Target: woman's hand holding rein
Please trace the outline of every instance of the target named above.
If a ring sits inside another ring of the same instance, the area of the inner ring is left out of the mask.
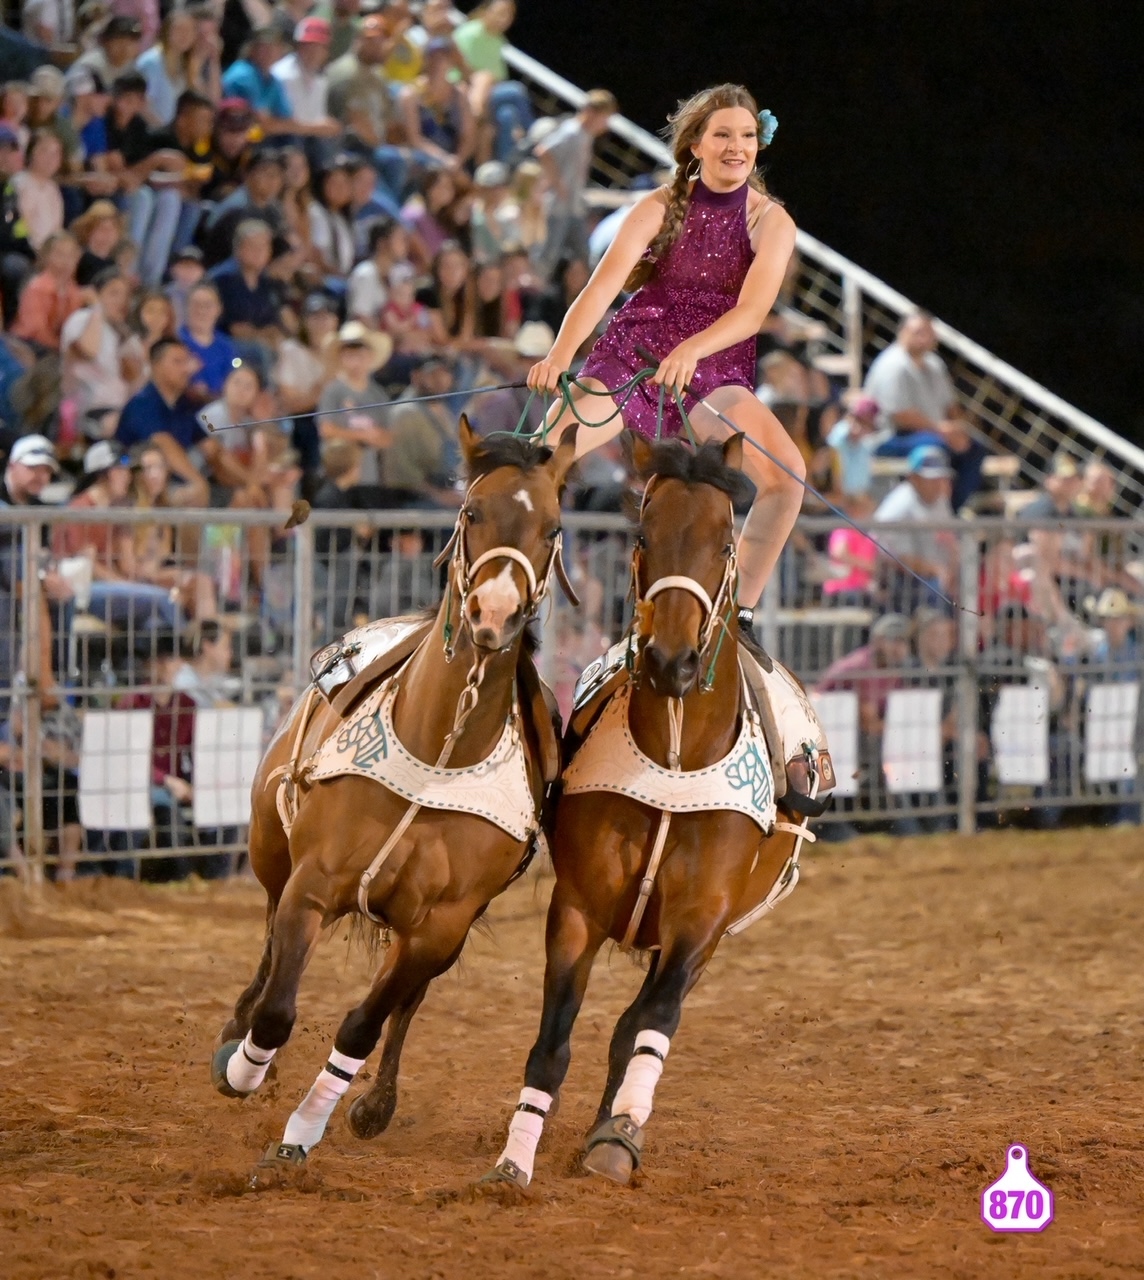
[[[539,361],[530,368],[526,379],[527,385],[532,391],[555,392],[559,389],[560,376],[568,371],[568,363],[553,359],[550,352],[549,356]]]

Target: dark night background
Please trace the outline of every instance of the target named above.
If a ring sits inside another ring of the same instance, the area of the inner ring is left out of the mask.
[[[766,156],[768,182],[802,227],[1113,429],[1144,444],[1144,406],[1135,375],[1144,335],[1144,96],[1141,89],[1140,6],[1082,3],[1068,7],[1032,0],[921,0],[708,0],[620,3],[521,0],[511,40],[583,88],[608,87],[618,94],[623,114],[656,132],[678,99],[712,82],[742,81],[779,117],[780,129]]]

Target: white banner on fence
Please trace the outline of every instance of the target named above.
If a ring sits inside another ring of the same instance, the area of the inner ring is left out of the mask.
[[[1140,685],[1134,681],[1120,683],[1100,684],[1089,687],[1086,704],[1084,774],[1086,782],[1120,781],[1135,777],[1137,768],[1135,741]]]
[[[245,825],[250,819],[250,791],[262,752],[262,716],[258,708],[235,708],[200,709],[195,713],[193,771],[193,820],[196,827],[209,829]]]
[[[1049,776],[1048,734],[1049,730],[1048,690],[1043,686],[1006,685],[1001,688],[992,719],[990,729],[998,781],[1003,784],[1030,785],[1045,785]]]
[[[150,798],[153,712],[145,710],[106,711],[87,710],[84,714],[80,761],[78,802],[81,822],[89,830],[118,831],[150,830],[152,823],[152,808]]]
[[[941,713],[942,693],[941,689],[909,689],[892,691],[888,694],[884,723],[882,746],[882,766],[888,794],[900,794],[940,791],[943,781],[943,768],[941,730]]]
[[[851,797],[859,795],[858,722],[858,697],[854,691],[811,692],[811,702],[825,732],[837,781],[833,796]]]

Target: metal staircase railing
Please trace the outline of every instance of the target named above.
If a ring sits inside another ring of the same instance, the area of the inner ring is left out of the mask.
[[[1080,459],[1106,461],[1119,478],[1119,488],[1114,509],[1116,514],[1137,515],[1144,499],[1144,452],[939,319],[935,324],[941,349],[963,402],[995,449],[1018,458],[1020,480],[1031,487],[1041,481],[1054,454],[1064,448]],[[893,340],[899,320],[918,305],[803,230],[798,231],[797,259],[780,304],[799,316],[822,323],[827,331],[822,351],[839,357],[835,363],[851,386],[859,386],[872,358]],[[673,162],[663,141],[622,116],[615,116],[610,131],[597,144],[593,175],[602,187],[626,186],[633,176]],[[504,51],[515,76],[528,87],[538,112],[557,115],[582,105],[586,92],[517,48]]]

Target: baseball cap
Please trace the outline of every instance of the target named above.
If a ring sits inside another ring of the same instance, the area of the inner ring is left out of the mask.
[[[359,35],[364,38],[374,38],[385,37],[387,33],[384,21],[376,14],[370,14],[362,19],[359,29]]]
[[[478,166],[474,175],[474,185],[479,188],[490,188],[507,185],[510,177],[508,166],[501,161],[489,160]]]
[[[551,327],[541,321],[530,321],[521,325],[516,334],[513,341],[514,350],[523,357],[537,359],[547,355],[554,344],[555,336]]]
[[[1063,450],[1054,455],[1052,466],[1052,473],[1055,477],[1070,479],[1075,478],[1081,474],[1077,458]]]
[[[254,121],[254,112],[249,102],[242,98],[233,97],[222,99],[218,105],[216,120],[218,127],[225,129],[248,129]]]
[[[303,303],[302,310],[303,315],[312,315],[320,313],[326,313],[337,314],[338,308],[336,303],[330,295],[322,292],[313,292],[306,297]]]
[[[100,40],[106,40],[116,38],[142,38],[142,26],[137,20],[127,15],[115,15],[110,18],[100,34]]]
[[[387,282],[391,287],[404,284],[415,279],[417,274],[416,269],[411,262],[399,261],[391,266],[387,274]]]
[[[307,16],[298,23],[294,30],[294,43],[315,43],[328,45],[331,40],[331,29],[328,21],[318,16]]]
[[[6,123],[0,122],[0,146],[13,147],[19,147],[20,144],[18,136],[12,128]]]
[[[129,458],[109,440],[100,440],[90,446],[84,454],[83,465],[84,474],[90,476],[106,471],[118,465],[127,467],[131,465]]]
[[[29,96],[37,97],[56,98],[64,96],[66,83],[64,75],[59,69],[51,65],[42,65],[34,70],[29,80]]]
[[[905,640],[909,638],[911,625],[908,617],[898,613],[888,613],[877,619],[873,624],[870,632],[871,638],[899,640]]]
[[[880,407],[876,399],[868,395],[860,395],[853,402],[850,409],[851,416],[866,421],[872,421],[876,419],[880,411]]]
[[[187,262],[204,263],[204,258],[202,251],[198,246],[192,245],[188,245],[177,251],[171,258],[172,264],[183,262]]]
[[[269,143],[263,143],[252,149],[248,162],[247,173],[262,165],[273,164],[279,167],[285,167],[285,158],[281,149]]]
[[[72,97],[87,94],[102,93],[106,92],[106,87],[102,78],[96,70],[90,67],[81,65],[66,77],[66,86]]]
[[[51,441],[41,434],[33,434],[19,438],[12,447],[9,454],[9,463],[19,463],[31,467],[43,465],[49,466],[56,473],[59,468],[54,446]]]
[[[437,55],[448,55],[454,53],[455,47],[451,38],[444,36],[439,36],[430,39],[425,45],[423,53],[426,58]]]
[[[912,450],[908,456],[907,471],[909,475],[916,475],[925,478],[937,478],[948,477],[953,474],[946,451],[937,445],[919,445]]]

